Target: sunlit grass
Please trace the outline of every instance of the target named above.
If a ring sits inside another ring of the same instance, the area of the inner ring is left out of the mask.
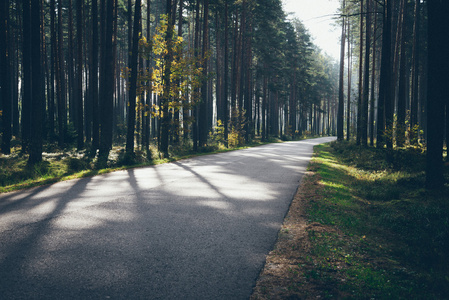
[[[312,243],[313,267],[308,273],[325,287],[333,287],[333,292],[345,298],[368,299],[444,299],[449,293],[449,263],[446,257],[449,250],[449,188],[436,192],[428,192],[424,189],[425,175],[423,171],[426,159],[422,153],[402,151],[388,155],[376,149],[359,147],[349,143],[332,143],[315,147],[316,153],[312,165],[319,179],[319,187],[316,192],[322,196],[317,200],[312,198],[307,212],[310,222],[317,222],[329,228],[324,231],[309,231],[309,238]]]

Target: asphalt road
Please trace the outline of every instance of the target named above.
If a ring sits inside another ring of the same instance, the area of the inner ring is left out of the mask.
[[[265,256],[272,248],[285,215],[311,156],[313,145],[333,140],[333,137],[267,145],[244,150],[199,157],[162,165],[115,172],[90,178],[68,181],[18,192],[0,194],[0,299],[246,299],[250,296],[257,277],[265,261]]]

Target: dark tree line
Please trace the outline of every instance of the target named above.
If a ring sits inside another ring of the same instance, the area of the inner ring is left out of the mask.
[[[428,164],[427,171],[427,186],[439,188],[445,183],[442,171],[444,140],[448,141],[449,125],[447,116],[449,95],[445,90],[448,82],[446,72],[449,61],[447,51],[447,47],[443,46],[447,38],[448,24],[443,15],[449,5],[448,1],[430,0],[425,1],[413,0],[369,0],[343,1],[341,13],[343,30],[342,41],[348,36],[348,57],[348,63],[356,54],[358,72],[351,72],[352,66],[348,67],[348,74],[344,75],[345,46],[342,42],[342,63],[340,71],[340,92],[338,120],[338,137],[341,141],[344,137],[344,128],[348,139],[354,133],[358,144],[364,146],[369,145],[390,150],[406,147],[427,147]],[[344,78],[346,78],[348,103],[344,106]],[[347,126],[343,128],[345,115]]]
[[[223,0],[47,0],[4,0],[0,12],[0,28],[1,150],[5,155],[20,144],[23,153],[28,153],[31,164],[41,161],[43,149],[77,147],[106,160],[113,145],[126,145],[126,153],[132,158],[137,147],[148,152],[150,145],[155,145],[163,156],[168,156],[171,147],[184,146],[198,150],[210,144],[212,137],[225,145],[233,146],[250,142],[257,136],[267,141],[272,136],[288,139],[294,139],[304,134],[333,134],[336,130],[337,69],[334,62],[313,45],[307,30],[299,20],[287,20],[280,0],[241,1]]]

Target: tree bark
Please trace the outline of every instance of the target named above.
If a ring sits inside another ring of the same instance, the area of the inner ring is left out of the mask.
[[[58,1],[58,52],[57,69],[58,71],[56,85],[57,83],[57,90],[58,94],[57,98],[58,106],[58,135],[59,133],[58,143],[59,147],[63,147],[65,142],[65,136],[67,128],[66,100],[66,92],[65,69],[64,53],[63,42],[63,28],[62,1]]]
[[[131,59],[129,63],[129,67],[131,71],[130,82],[128,105],[129,112],[128,113],[128,121],[127,134],[126,151],[127,155],[134,155],[134,135],[135,129],[136,107],[136,100],[137,78],[137,72],[138,52],[141,14],[141,0],[136,0],[135,7],[134,23],[133,27],[134,29],[133,33]]]
[[[383,31],[382,36],[382,46],[380,80],[379,87],[378,110],[377,133],[376,144],[377,148],[383,148],[385,144],[385,138],[386,130],[385,132],[386,120],[385,115],[387,115],[387,111],[391,109],[391,75],[392,71],[391,64],[391,16],[392,0],[385,0],[384,9]],[[391,124],[390,120],[386,125]]]
[[[344,78],[345,44],[346,39],[345,35],[346,33],[345,30],[345,20],[343,17],[342,26],[341,42],[340,57],[340,68],[339,91],[338,109],[337,120],[337,140],[342,141],[344,138],[344,134],[343,130],[344,124]],[[345,0],[343,0],[343,11],[345,11]]]
[[[83,0],[77,0],[77,5],[76,9],[77,15],[77,38],[76,73],[76,100],[77,122],[77,147],[80,151],[80,149],[84,148],[84,129],[83,106],[83,50],[82,52],[83,44]]]
[[[9,48],[9,6],[9,0],[1,1],[0,12],[0,40],[4,42],[0,42],[0,99],[2,114],[2,137],[1,152],[4,154],[10,154],[12,133],[11,128],[12,117],[11,119],[12,111],[12,101],[10,85],[12,76],[11,71]]]
[[[114,30],[114,12],[115,0],[106,0],[103,8],[104,12],[104,20],[105,24],[103,25],[105,29],[104,39],[102,45],[102,54],[103,66],[102,71],[103,73],[100,80],[100,90],[101,94],[100,98],[101,124],[99,154],[103,161],[107,158],[112,147],[113,104],[114,80],[114,62],[113,58]]]
[[[202,99],[199,108],[199,146],[202,147],[207,145],[208,126],[207,121],[207,105],[208,99],[207,95],[208,85],[208,80],[204,80],[201,89],[201,95]],[[208,30],[209,0],[204,0],[203,7],[203,34],[202,45],[203,69],[203,75],[206,79],[208,72],[208,62],[207,58],[208,40]]]
[[[445,0],[429,0],[428,3],[428,85],[427,96],[428,100],[427,105],[427,148],[426,171],[426,187],[429,189],[439,189],[444,185],[443,166],[443,137],[445,117],[444,107],[449,104],[449,91],[448,87],[449,77],[447,70],[449,69],[449,48],[445,47],[447,35],[449,37],[449,3]]]
[[[28,164],[34,164],[42,161],[43,133],[43,120],[42,116],[44,99],[42,97],[42,91],[43,85],[41,67],[41,24],[40,20],[41,10],[42,9],[40,1],[33,0],[31,3],[31,18],[30,22],[31,28],[31,49],[30,53],[31,63],[31,69],[32,93],[33,97],[31,106],[32,110],[31,127],[31,132],[30,155],[28,160]]]
[[[359,85],[358,89],[357,110],[357,120],[356,141],[357,145],[361,145],[363,126],[362,127],[363,104],[363,94],[364,96],[363,89],[364,89],[363,84],[363,41],[364,37],[363,26],[363,22],[364,0],[360,0],[360,33],[359,56]]]
[[[90,103],[92,111],[92,151],[96,151],[99,147],[99,102],[98,91],[98,74],[99,70],[98,65],[98,47],[99,43],[98,36],[98,4],[97,0],[92,0],[92,7],[91,11],[92,17],[92,38],[91,51],[90,74],[90,83],[89,88],[91,95],[91,103]]]
[[[400,62],[399,79],[398,96],[397,113],[396,136],[396,147],[403,147],[405,142],[405,130],[406,122],[405,124],[406,114],[406,100],[407,96],[406,85],[407,75],[408,73],[406,64],[406,46],[405,39],[407,32],[406,33],[405,19],[407,11],[406,8],[406,4],[404,0],[402,0],[402,9],[401,13],[402,23],[401,33],[400,50]]]
[[[369,100],[370,66],[370,60],[371,38],[370,33],[371,29],[370,0],[366,0],[366,22],[365,29],[366,27],[365,33],[366,31],[365,38],[365,52],[364,73],[364,77],[362,106],[361,123],[361,143],[363,146],[367,146],[368,134],[368,114]]]

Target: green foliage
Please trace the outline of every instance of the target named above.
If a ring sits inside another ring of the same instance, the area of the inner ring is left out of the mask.
[[[226,145],[225,137],[224,135],[225,129],[222,121],[220,120],[218,120],[213,132],[210,132],[209,136],[211,140],[219,145]]]
[[[206,78],[203,76],[203,67],[205,60],[209,57],[195,56],[194,51],[189,51],[186,43],[182,37],[174,35],[171,42],[173,58],[171,62],[169,110],[172,113],[181,109],[188,110],[197,104],[201,100],[199,89]],[[152,58],[155,62],[155,66],[149,71],[139,74],[138,82],[151,82],[151,85],[145,84],[139,86],[139,90],[150,90],[160,96],[163,95],[165,87],[163,81],[163,76],[165,72],[166,60],[166,56],[168,52],[166,37],[168,28],[167,15],[162,15],[159,25],[156,28],[156,32],[153,36],[152,41],[148,41],[145,37],[141,37],[139,44],[139,51],[141,56],[146,59]],[[153,105],[151,112],[153,117],[161,117],[162,110],[159,106]]]
[[[228,137],[228,147],[234,148],[235,147],[243,146],[245,143],[245,124],[246,126],[245,110],[243,110],[233,109],[231,116],[232,116],[230,122]]]

